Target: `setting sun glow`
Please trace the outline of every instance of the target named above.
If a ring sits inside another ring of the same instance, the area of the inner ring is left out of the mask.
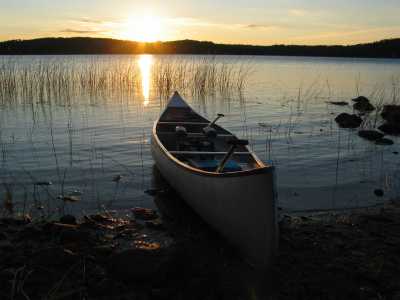
[[[122,34],[123,37],[127,39],[144,42],[153,42],[161,39],[162,32],[161,19],[156,16],[147,15],[145,16],[140,16],[132,17],[127,20],[124,32]]]
[[[142,95],[143,93],[144,103],[143,101],[144,106],[147,106],[149,102],[150,90],[151,69],[153,62],[153,57],[150,55],[141,55],[139,58],[138,62],[140,70],[141,75],[142,87]]]

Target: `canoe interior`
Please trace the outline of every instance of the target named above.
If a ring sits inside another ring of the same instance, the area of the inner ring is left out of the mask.
[[[217,125],[211,126],[216,130],[217,136],[214,138],[209,138],[203,133],[203,129],[211,122],[199,115],[186,105],[182,107],[167,107],[157,123],[156,132],[160,141],[168,151],[180,161],[192,167],[209,172],[215,172],[219,164],[231,147],[227,142],[237,138],[228,131]],[[246,171],[264,167],[254,156],[247,146],[237,146],[234,154],[230,159],[222,173]],[[186,129],[187,135],[183,138],[177,135],[175,130],[177,126],[182,126]]]

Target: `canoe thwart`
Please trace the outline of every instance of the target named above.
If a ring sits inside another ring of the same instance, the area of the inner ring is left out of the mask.
[[[249,144],[248,140],[240,139],[232,139],[226,142],[228,143],[228,144],[232,146],[247,146]]]
[[[222,152],[204,151],[168,151],[172,154],[192,155],[225,155],[229,152]],[[252,153],[248,152],[235,152],[234,155],[249,155]]]

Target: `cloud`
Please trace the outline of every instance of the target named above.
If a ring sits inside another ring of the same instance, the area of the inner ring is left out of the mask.
[[[303,17],[309,14],[309,12],[305,10],[301,9],[292,9],[288,11],[289,15],[299,17]]]
[[[64,33],[81,34],[100,34],[105,32],[101,30],[86,30],[76,29],[66,28],[68,29],[61,30],[60,33]]]
[[[338,31],[321,32],[321,33],[299,36],[291,38],[290,42],[312,44],[349,44],[362,43],[369,42],[375,40],[379,40],[387,38],[394,38],[399,36],[400,32],[400,26],[394,26],[392,27],[380,27],[365,29],[344,30]]]
[[[83,23],[97,24],[101,24],[105,22],[103,20],[93,19],[82,17],[84,18],[78,18],[74,19],[75,21]]]
[[[251,29],[273,29],[278,27],[278,26],[262,24],[247,24],[249,25],[244,25],[243,27]]]
[[[84,17],[79,17],[75,18],[71,18],[70,21],[77,23],[88,25],[98,25],[112,23],[118,23],[118,20],[108,19],[100,19]]]

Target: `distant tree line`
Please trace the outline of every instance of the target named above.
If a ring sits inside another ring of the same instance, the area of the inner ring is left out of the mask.
[[[74,37],[76,38],[45,38],[29,40],[15,40],[0,42],[0,54],[12,54],[16,55],[25,54],[140,54],[146,53],[153,54],[212,54],[217,55],[221,54],[230,55],[271,55],[296,56],[350,57],[375,58],[400,58],[400,39],[391,39],[370,43],[345,46],[327,46],[283,45],[263,46],[247,45],[219,44],[205,41],[185,40],[165,42],[160,42],[146,43],[131,41],[102,38]]]

